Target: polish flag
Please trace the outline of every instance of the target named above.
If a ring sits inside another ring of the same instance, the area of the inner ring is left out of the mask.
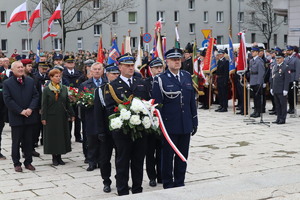
[[[58,34],[58,32],[50,32],[46,31],[43,35],[43,38],[42,39],[44,40],[49,37],[56,37]]]
[[[36,18],[40,18],[41,17],[40,14],[41,6],[41,2],[40,2],[35,9],[31,16],[29,20],[29,25],[30,29],[29,27],[28,31],[31,31],[34,21]]]
[[[237,35],[240,35],[240,44],[237,64],[237,73],[239,74],[243,74],[247,69],[247,57],[246,46],[245,37],[245,33],[241,32]]]
[[[51,26],[50,27],[51,23],[53,23],[54,20],[61,19],[61,4],[59,3],[56,9],[50,18],[49,17],[48,24],[48,32],[50,32]]]
[[[7,28],[9,28],[12,22],[22,21],[23,20],[27,20],[26,3],[25,1],[24,3],[19,6],[13,10],[12,15],[11,13],[10,19],[7,25]]]

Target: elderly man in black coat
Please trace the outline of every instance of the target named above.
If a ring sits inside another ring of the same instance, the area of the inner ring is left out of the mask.
[[[16,172],[22,172],[21,164],[20,159],[20,146],[21,142],[24,153],[25,160],[24,162],[25,168],[32,171],[36,169],[32,164],[32,131],[35,125],[38,121],[38,104],[39,96],[34,84],[34,80],[30,77],[24,76],[25,71],[23,64],[19,61],[17,61],[12,64],[11,68],[13,75],[8,79],[4,81],[3,86],[3,95],[4,101],[8,109],[9,123],[11,127],[12,139],[12,158],[14,166]]]

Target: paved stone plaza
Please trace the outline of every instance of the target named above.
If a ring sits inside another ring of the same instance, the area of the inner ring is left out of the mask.
[[[214,113],[215,104],[211,110],[198,110],[199,122],[198,133],[192,137],[186,180],[186,187],[164,190],[161,184],[154,188],[148,187],[148,178],[144,172],[144,193],[140,194],[117,197],[114,179],[112,186],[112,192],[107,194],[102,191],[103,187],[99,169],[91,172],[86,171],[87,166],[84,161],[80,143],[72,143],[72,152],[62,156],[67,165],[55,167],[51,165],[51,155],[44,155],[42,146],[37,147],[37,151],[41,153],[40,158],[34,158],[33,164],[36,168],[35,173],[23,168],[23,173],[15,173],[10,156],[11,141],[10,136],[10,129],[7,124],[3,132],[2,153],[8,158],[0,161],[0,200],[17,199],[44,200],[49,199],[69,200],[74,199],[85,200],[108,199],[145,199],[149,200],[172,199],[180,200],[184,199],[193,200],[234,200],[238,199],[245,200],[300,200],[300,118],[293,118],[287,117],[287,123],[283,125],[277,125],[271,124],[271,128],[261,124],[254,124],[246,125],[245,116],[234,115],[231,108],[228,113]],[[264,115],[264,121],[274,121],[275,117],[268,114]],[[267,109],[271,109],[269,103]],[[115,171],[113,168],[113,176]]]

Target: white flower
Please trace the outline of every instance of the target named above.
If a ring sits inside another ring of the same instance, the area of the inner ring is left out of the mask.
[[[123,120],[129,120],[131,116],[131,112],[130,111],[125,109],[121,109],[120,114],[120,118]]]
[[[140,99],[136,98],[135,97],[132,101],[130,109],[131,110],[136,113],[142,112],[143,110],[143,104]]]
[[[155,127],[159,127],[159,121],[158,117],[153,117],[154,125]]]
[[[130,117],[130,121],[129,122],[133,125],[137,125],[141,124],[141,121],[139,115],[133,115]]]
[[[111,128],[114,129],[120,129],[122,127],[123,123],[123,122],[120,117],[116,117],[116,118],[111,119]]]
[[[145,116],[142,121],[142,123],[145,129],[149,129],[151,126],[151,122],[149,117],[147,116]]]

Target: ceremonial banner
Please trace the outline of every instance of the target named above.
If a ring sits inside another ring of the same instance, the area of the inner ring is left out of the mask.
[[[27,20],[27,16],[26,11],[27,11],[26,6],[26,2],[22,4],[13,10],[12,14],[11,14],[9,22],[7,24],[7,28],[9,28],[11,24],[11,23],[24,20]]]
[[[117,59],[120,55],[120,53],[115,39],[113,39],[112,44],[112,46],[110,50],[108,59],[107,64],[110,65],[110,64],[115,63],[117,62],[116,57]]]
[[[36,18],[40,18],[41,16],[40,17],[41,4],[42,0],[37,6],[31,16],[29,20],[29,27],[28,31],[31,31],[32,27],[34,23],[34,21]]]
[[[139,67],[143,66],[142,65],[143,49],[142,51],[141,44],[141,37],[138,44],[138,50],[135,65],[134,63],[134,68],[136,72],[140,72]]]
[[[197,54],[197,44],[195,39],[193,46],[193,73],[192,78],[193,86],[197,93],[200,94],[199,89],[199,70]]]
[[[102,63],[103,65],[104,61],[103,46],[102,43],[102,35],[100,35],[98,47],[97,62]]]
[[[125,41],[125,46],[124,44],[125,48],[125,52],[123,53],[128,53],[132,54],[130,42],[130,36],[126,36]]]
[[[214,42],[214,38],[209,38],[209,43],[207,48],[206,55],[204,61],[203,72],[209,74],[211,71],[211,65],[213,50]]]
[[[39,40],[37,45],[36,58],[35,62],[38,63],[39,63],[40,59],[40,40]]]
[[[238,56],[237,65],[236,69],[238,74],[243,74],[247,69],[247,55],[245,41],[245,33],[241,32],[239,33],[240,37],[240,43],[239,52]]]
[[[178,31],[178,26],[175,26],[175,36],[176,34],[175,41],[175,48],[180,48],[180,41],[179,43],[180,39]]]
[[[229,52],[228,50],[229,56],[229,72],[230,74],[234,74],[235,72],[235,65],[234,54],[232,40],[231,36],[229,36]]]

